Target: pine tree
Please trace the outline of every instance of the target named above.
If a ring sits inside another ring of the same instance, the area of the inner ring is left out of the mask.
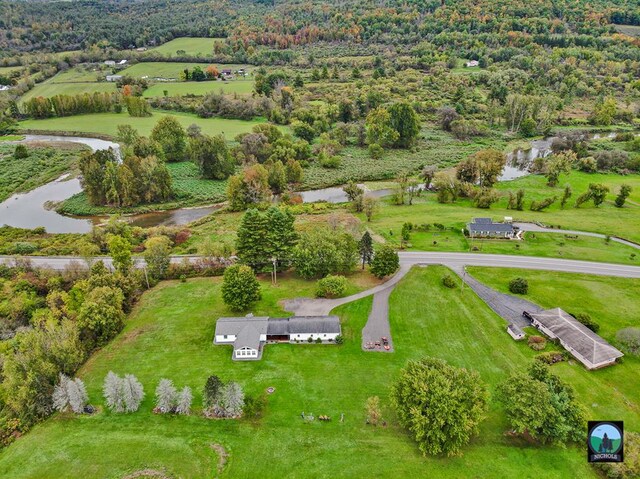
[[[229,382],[221,391],[220,403],[219,405],[222,413],[228,417],[237,417],[242,414],[244,406],[244,393],[240,385],[234,382]]]
[[[224,384],[217,375],[212,375],[208,377],[205,385],[203,393],[203,406],[206,410],[212,408],[219,402],[222,388]]]
[[[362,269],[364,269],[366,264],[370,264],[373,257],[374,250],[373,249],[373,241],[369,232],[367,230],[363,235],[359,242],[359,253],[362,260]]]
[[[60,372],[59,383],[55,386],[53,396],[53,407],[58,411],[63,412],[69,410],[77,414],[81,414],[88,401],[88,398],[84,384],[80,379],[71,379]]]
[[[163,413],[168,413],[173,411],[176,406],[177,398],[177,391],[171,380],[164,378],[160,380],[160,381],[156,389],[156,408]]]
[[[133,412],[137,411],[144,396],[144,392],[142,384],[137,379],[134,375],[127,374],[122,381],[123,399],[126,412]]]
[[[176,408],[175,407],[176,413],[183,415],[189,415],[191,411],[191,405],[193,397],[191,389],[186,385],[180,392],[178,396]]]
[[[103,393],[107,407],[114,412],[125,412],[123,381],[121,378],[110,370],[105,379],[103,387]]]

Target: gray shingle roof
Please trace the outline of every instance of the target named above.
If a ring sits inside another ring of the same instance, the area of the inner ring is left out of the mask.
[[[247,324],[242,328],[238,334],[234,343],[234,349],[240,349],[246,347],[258,350],[260,349],[260,332],[251,323],[247,322]]]
[[[217,320],[215,334],[218,335],[238,335],[244,328],[247,324],[251,324],[259,336],[261,334],[266,334],[268,325],[269,317],[222,317]]]
[[[498,232],[502,233],[507,232],[513,232],[514,229],[512,224],[506,223],[497,223],[493,222],[490,218],[474,218],[472,222],[468,224],[468,228],[470,232]]]
[[[612,346],[605,340],[578,321],[568,313],[559,308],[557,308],[535,313],[530,313],[533,318],[546,328],[552,332],[564,343],[575,351],[594,367],[617,358],[623,356],[623,353]]]
[[[270,318],[267,334],[272,335],[301,334],[311,334],[340,333],[341,331],[339,318],[336,316],[309,316],[299,317],[295,316],[290,318]]]

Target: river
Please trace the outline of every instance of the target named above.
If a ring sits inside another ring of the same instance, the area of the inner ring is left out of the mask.
[[[82,191],[79,179],[65,174],[56,180],[28,192],[15,194],[0,204],[0,224],[24,228],[45,227],[48,233],[85,233],[90,231],[94,225],[102,224],[107,218],[102,216],[90,217],[80,217],[64,216],[47,207],[48,203],[62,201]],[[219,204],[201,207],[185,208],[127,216],[130,223],[137,226],[148,227],[163,225],[184,225],[208,215],[220,207]],[[531,141],[529,149],[518,149],[508,154],[505,166],[499,181],[508,181],[527,175],[529,167],[536,158],[546,156],[551,153],[551,147],[554,137]],[[65,141],[85,144],[95,151],[101,149],[113,148],[119,156],[120,152],[119,144],[113,142],[94,138],[57,136],[51,135],[26,135],[24,142],[44,142]],[[340,186],[322,189],[299,192],[302,202],[307,203],[323,201],[331,203],[347,202],[347,197]],[[368,192],[370,196],[383,197],[392,194],[391,188]],[[601,134],[591,134],[588,139],[602,138]],[[616,133],[610,133],[606,137],[613,137]]]

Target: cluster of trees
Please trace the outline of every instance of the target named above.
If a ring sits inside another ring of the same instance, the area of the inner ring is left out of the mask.
[[[143,202],[147,203],[165,201],[172,196],[171,177],[167,168],[163,161],[154,156],[142,157],[128,154],[122,162],[113,150],[109,149],[84,154],[80,159],[79,166],[82,173],[81,183],[90,202],[95,205],[132,206]]]
[[[201,66],[197,65],[190,70],[187,66],[181,73],[181,79],[184,81],[198,81],[213,80],[217,79],[220,75],[220,73],[216,66],[213,65],[209,65],[203,69]]]
[[[245,405],[246,398],[242,387],[237,383],[232,381],[225,383],[217,376],[211,375],[206,381],[203,393],[203,406],[205,415],[215,417],[236,418],[242,416]]]
[[[182,390],[178,391],[171,380],[164,378],[160,380],[156,390],[156,405],[154,412],[165,414],[172,413],[182,415],[190,415],[193,397],[192,389],[186,385]]]
[[[86,393],[81,381],[69,379],[93,350],[106,344],[123,328],[125,312],[129,311],[142,290],[142,277],[138,272],[121,273],[108,271],[101,262],[96,262],[89,272],[70,272],[60,275],[24,269],[12,272],[15,276],[11,281],[17,295],[14,299],[22,304],[20,316],[14,318],[12,336],[5,337],[1,351],[2,377],[0,384],[0,423],[11,424],[12,431],[22,431],[48,416],[54,409],[80,411],[86,404]]]
[[[114,112],[118,113],[122,111],[123,99],[119,93],[98,92],[73,95],[56,95],[49,98],[41,97],[35,97],[24,102],[22,109],[26,115],[38,119],[54,117],[62,117],[80,114]]]
[[[480,422],[484,419],[488,406],[489,393],[487,387],[475,371],[454,367],[439,359],[423,358],[408,363],[392,387],[391,399],[401,425],[407,429],[425,455],[457,455],[478,431]],[[585,409],[577,402],[573,389],[549,371],[549,367],[537,358],[525,372],[514,373],[498,387],[497,398],[503,406],[513,432],[538,442],[559,445],[584,440]],[[378,407],[369,400],[367,408],[370,416],[377,417]]]
[[[405,102],[399,102],[393,104],[387,108],[381,106],[369,112],[366,119],[366,132],[370,150],[373,156],[377,155],[376,151],[380,148],[392,147],[397,148],[407,148],[411,146],[417,138],[420,131],[420,120],[417,114],[411,105]]]

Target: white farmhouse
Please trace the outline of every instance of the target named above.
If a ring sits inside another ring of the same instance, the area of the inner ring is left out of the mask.
[[[229,344],[233,345],[233,351],[232,360],[259,360],[262,356],[263,347],[267,342],[271,343],[284,342],[290,343],[311,342],[333,343],[341,332],[340,322],[338,316],[297,316],[286,318],[248,317],[227,317],[219,318],[216,325],[214,344],[219,345]]]

